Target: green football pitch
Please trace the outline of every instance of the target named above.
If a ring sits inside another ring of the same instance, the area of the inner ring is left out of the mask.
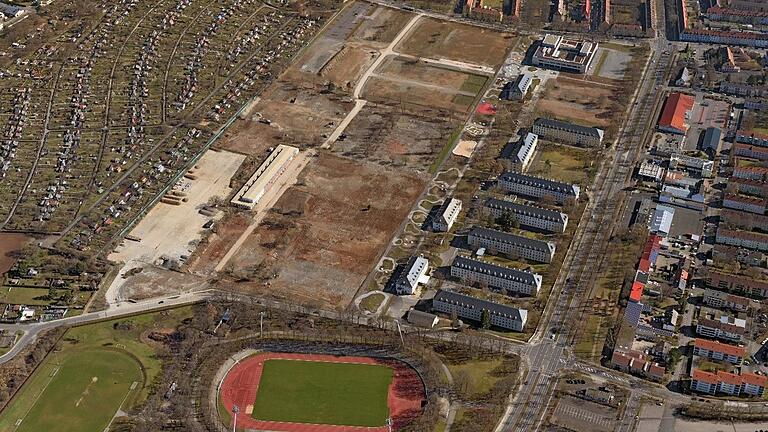
[[[393,369],[379,365],[348,363],[337,363],[273,359],[265,361],[252,416],[259,420],[320,424],[375,427],[384,425],[389,414],[387,402],[388,389],[392,379]]]
[[[124,352],[106,349],[96,350],[71,350],[58,358],[54,356],[37,370],[19,396],[17,402],[4,412],[0,424],[0,432],[34,432],[47,431],[68,432],[103,431],[130,391],[133,382],[141,383],[143,379],[139,363]],[[16,426],[18,420],[22,421]]]

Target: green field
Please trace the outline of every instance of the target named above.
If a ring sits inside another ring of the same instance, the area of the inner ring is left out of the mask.
[[[120,407],[127,410],[146,399],[151,383],[161,370],[162,363],[155,355],[155,349],[141,342],[140,335],[150,328],[173,328],[183,319],[190,316],[191,308],[185,307],[170,311],[147,314],[118,320],[102,322],[69,329],[53,354],[48,355],[0,415],[0,432],[34,432],[38,431],[87,432],[102,432]],[[23,419],[17,429],[16,421]],[[136,386],[131,390],[134,381]]]
[[[384,425],[389,414],[387,403],[388,388],[392,380],[392,369],[378,365],[318,362],[289,360],[267,360],[264,365],[252,416],[260,420],[321,424],[375,427]]]
[[[42,381],[43,393],[34,398],[31,406],[15,404],[17,415],[12,417],[24,419],[15,431],[22,432],[49,431],[103,431],[120,406],[124,398],[128,396],[133,382],[141,383],[143,379],[140,364],[126,353],[115,350],[84,350],[67,355],[59,366],[51,362],[35,377],[37,381]]]

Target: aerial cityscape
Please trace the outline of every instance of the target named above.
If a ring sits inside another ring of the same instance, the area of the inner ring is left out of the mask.
[[[768,0],[0,0],[0,432],[256,431],[275,432],[631,432],[768,431]]]

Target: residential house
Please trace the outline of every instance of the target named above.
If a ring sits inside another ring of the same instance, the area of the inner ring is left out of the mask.
[[[496,254],[503,254],[515,258],[519,257],[538,262],[547,263],[551,262],[555,253],[555,243],[544,241],[516,235],[496,230],[480,227],[475,227],[468,233],[468,244],[474,248],[485,248],[489,253]]]
[[[498,185],[505,191],[519,195],[536,198],[552,197],[557,203],[562,203],[569,199],[578,200],[580,191],[579,186],[533,176],[510,172],[506,172],[498,177]]]
[[[504,215],[510,215],[518,223],[522,226],[530,227],[554,233],[564,233],[568,222],[568,215],[564,213],[556,211],[500,199],[490,198],[485,202],[485,206],[494,218],[498,218]]]
[[[462,201],[455,198],[451,198],[445,200],[438,209],[437,213],[432,221],[432,227],[435,232],[445,232],[449,231],[460,213],[462,208]]]

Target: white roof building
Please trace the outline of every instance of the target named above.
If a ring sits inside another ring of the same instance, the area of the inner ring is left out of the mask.
[[[650,231],[665,237],[669,235],[675,212],[675,208],[668,206],[659,204],[657,206],[652,219],[650,227]]]

